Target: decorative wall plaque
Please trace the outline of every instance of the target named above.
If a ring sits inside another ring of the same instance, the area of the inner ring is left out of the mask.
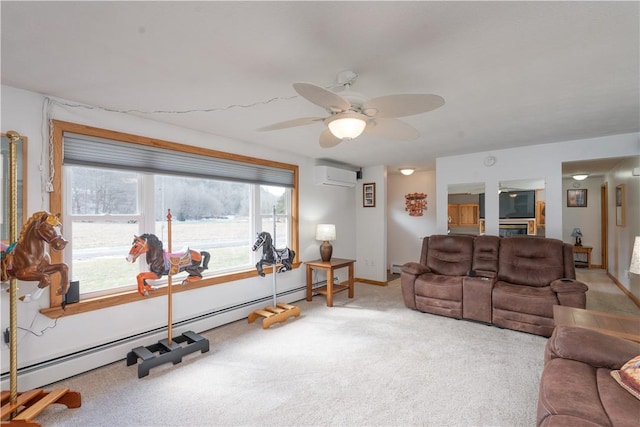
[[[405,210],[408,211],[410,216],[423,216],[423,211],[427,209],[427,195],[424,193],[410,193],[405,195],[406,202],[406,206]]]

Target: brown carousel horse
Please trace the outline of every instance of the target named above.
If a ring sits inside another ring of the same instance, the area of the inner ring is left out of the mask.
[[[1,275],[1,281],[5,282],[12,278],[25,281],[38,281],[39,297],[44,289],[51,284],[50,274],[59,273],[61,277],[60,287],[57,291],[58,296],[66,294],[69,287],[68,266],[64,263],[52,264],[49,255],[45,249],[45,242],[54,250],[59,251],[63,250],[68,243],[62,236],[60,231],[61,225],[59,217],[44,211],[40,211],[32,215],[23,226],[18,241],[8,246],[2,244]]]
[[[200,280],[202,277],[202,272],[208,268],[208,263],[210,259],[210,254],[205,251],[199,251],[188,249],[183,252],[168,253],[164,251],[162,242],[153,234],[143,234],[140,236],[135,236],[130,250],[126,260],[130,262],[135,262],[140,255],[146,253],[146,260],[150,271],[141,273],[137,275],[138,292],[142,295],[148,295],[148,291],[156,289],[147,284],[147,280],[154,280],[159,279],[164,275],[173,275],[185,271],[189,274],[182,283],[183,285],[191,281]]]

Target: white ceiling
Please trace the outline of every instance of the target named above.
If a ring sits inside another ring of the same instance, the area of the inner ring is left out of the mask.
[[[435,157],[640,131],[639,2],[118,2],[1,2],[2,36],[1,84],[108,109],[177,112],[202,109],[208,112],[144,114],[161,121],[304,155],[358,166],[387,165],[392,171],[403,166],[434,169]],[[352,89],[371,97],[401,93],[431,93],[443,96],[447,103],[435,111],[401,119],[419,129],[421,136],[417,141],[399,142],[367,135],[325,150],[317,143],[323,124],[258,133],[256,128],[293,118],[324,115],[324,110],[296,95],[291,83],[302,81],[328,87],[342,70],[352,70],[360,75]]]

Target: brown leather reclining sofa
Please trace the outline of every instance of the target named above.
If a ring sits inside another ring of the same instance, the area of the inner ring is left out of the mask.
[[[571,326],[557,326],[546,345],[544,368],[540,379],[537,419],[537,426],[640,426],[640,400],[615,381],[611,374],[612,370],[618,370],[633,358],[640,354],[640,344],[625,339],[607,335],[597,331]]]
[[[553,305],[563,305],[585,309],[587,285],[575,279],[575,270],[571,245],[556,239],[531,236],[513,236],[500,238],[495,236],[434,235],[424,238],[419,262],[410,262],[403,265],[401,273],[401,287],[405,305],[410,308],[425,312],[461,319],[470,319],[502,327],[549,337],[553,331]]]

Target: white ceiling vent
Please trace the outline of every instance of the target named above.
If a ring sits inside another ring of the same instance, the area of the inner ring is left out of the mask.
[[[314,171],[316,185],[324,185],[344,187],[355,187],[357,180],[355,171],[346,170],[328,166],[315,166]]]

